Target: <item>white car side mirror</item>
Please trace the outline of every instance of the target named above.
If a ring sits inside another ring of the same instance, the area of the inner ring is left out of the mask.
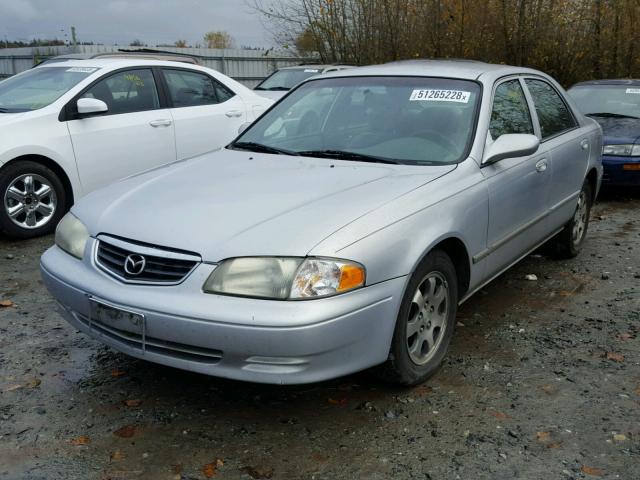
[[[105,102],[97,99],[91,98],[81,98],[77,100],[77,105],[78,113],[81,115],[100,113],[108,112],[108,107]]]
[[[499,137],[491,144],[486,148],[482,164],[485,165],[497,162],[507,158],[513,158],[532,155],[538,150],[540,142],[537,136],[530,134],[504,134]]]

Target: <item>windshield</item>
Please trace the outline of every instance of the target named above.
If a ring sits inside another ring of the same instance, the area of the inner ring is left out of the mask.
[[[366,161],[365,156],[381,161],[408,164],[438,164],[455,163],[463,160],[472,139],[478,101],[481,94],[479,85],[471,81],[421,77],[347,77],[312,80],[297,88],[249,128],[231,147],[253,149],[257,151],[278,150],[282,153]]]
[[[610,114],[634,117],[640,117],[640,86],[618,85],[585,85],[583,86],[577,86],[569,90],[569,93],[576,103],[578,107],[585,115],[602,114]]]
[[[258,90],[289,90],[301,82],[315,75],[319,74],[323,71],[319,68],[307,67],[309,68],[291,69],[285,69],[277,71],[265,80],[254,89]]]
[[[97,68],[79,67],[39,67],[10,78],[0,83],[0,112],[7,113],[30,111],[42,108],[52,103],[74,86],[97,70]]]

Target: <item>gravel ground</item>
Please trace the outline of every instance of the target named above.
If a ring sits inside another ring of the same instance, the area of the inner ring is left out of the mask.
[[[167,368],[126,357],[76,332],[57,314],[38,273],[38,255],[54,241],[49,237],[19,243],[0,238],[0,300],[10,300],[15,305],[0,307],[0,479],[407,479],[517,479],[640,478],[640,194],[606,195],[594,209],[586,248],[577,259],[562,262],[533,254],[480,292],[462,307],[450,354],[440,372],[423,386],[403,390],[380,383],[368,372],[320,384],[292,387],[276,387],[228,381]],[[536,274],[538,280],[525,280],[527,274]]]

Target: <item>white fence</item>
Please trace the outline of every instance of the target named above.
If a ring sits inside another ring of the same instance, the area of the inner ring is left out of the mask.
[[[198,58],[201,64],[221,72],[252,88],[276,69],[283,67],[296,65],[301,63],[318,61],[317,59],[292,56],[282,52],[275,52],[271,50],[215,49],[201,48],[190,48],[158,47],[153,50],[191,55]],[[0,78],[7,77],[31,68],[42,61],[53,56],[74,53],[85,54],[115,52],[119,49],[134,50],[141,47],[129,47],[94,45],[80,45],[76,47],[59,46],[47,47],[10,48],[0,49]]]

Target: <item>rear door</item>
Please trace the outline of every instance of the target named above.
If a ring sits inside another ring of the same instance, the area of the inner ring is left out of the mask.
[[[546,220],[550,182],[551,179],[547,153],[544,148],[540,148],[536,153],[530,156],[504,159],[482,167],[482,172],[487,180],[489,199],[489,222],[487,234],[487,249],[475,258],[475,263],[487,257],[487,276],[491,276],[512,264],[544,238],[547,230]],[[514,77],[503,81],[494,88],[493,103],[490,125],[487,142],[491,143],[504,134],[538,134],[530,109],[521,80]]]
[[[163,68],[162,70],[175,127],[177,158],[182,159],[205,153],[225,146],[238,135],[239,127],[247,121],[246,107],[242,99],[228,88],[215,79],[203,72],[178,68]]]
[[[542,145],[548,151],[552,178],[550,188],[550,212],[549,223],[551,228],[559,228],[573,216],[577,203],[577,199],[586,175],[592,139],[589,135],[588,126],[580,127],[570,108],[563,99],[561,93],[548,82],[540,78],[526,78],[525,83],[534,104],[537,117],[540,127]]]
[[[81,182],[85,193],[109,184],[121,178],[171,162],[176,160],[174,132],[170,112],[161,106],[158,90],[152,70],[147,68],[132,68],[110,74],[93,84],[81,94],[80,98],[94,98],[104,101],[108,107],[108,112],[87,117],[79,117],[76,112],[67,123],[73,146]],[[75,109],[75,99],[69,107]]]

